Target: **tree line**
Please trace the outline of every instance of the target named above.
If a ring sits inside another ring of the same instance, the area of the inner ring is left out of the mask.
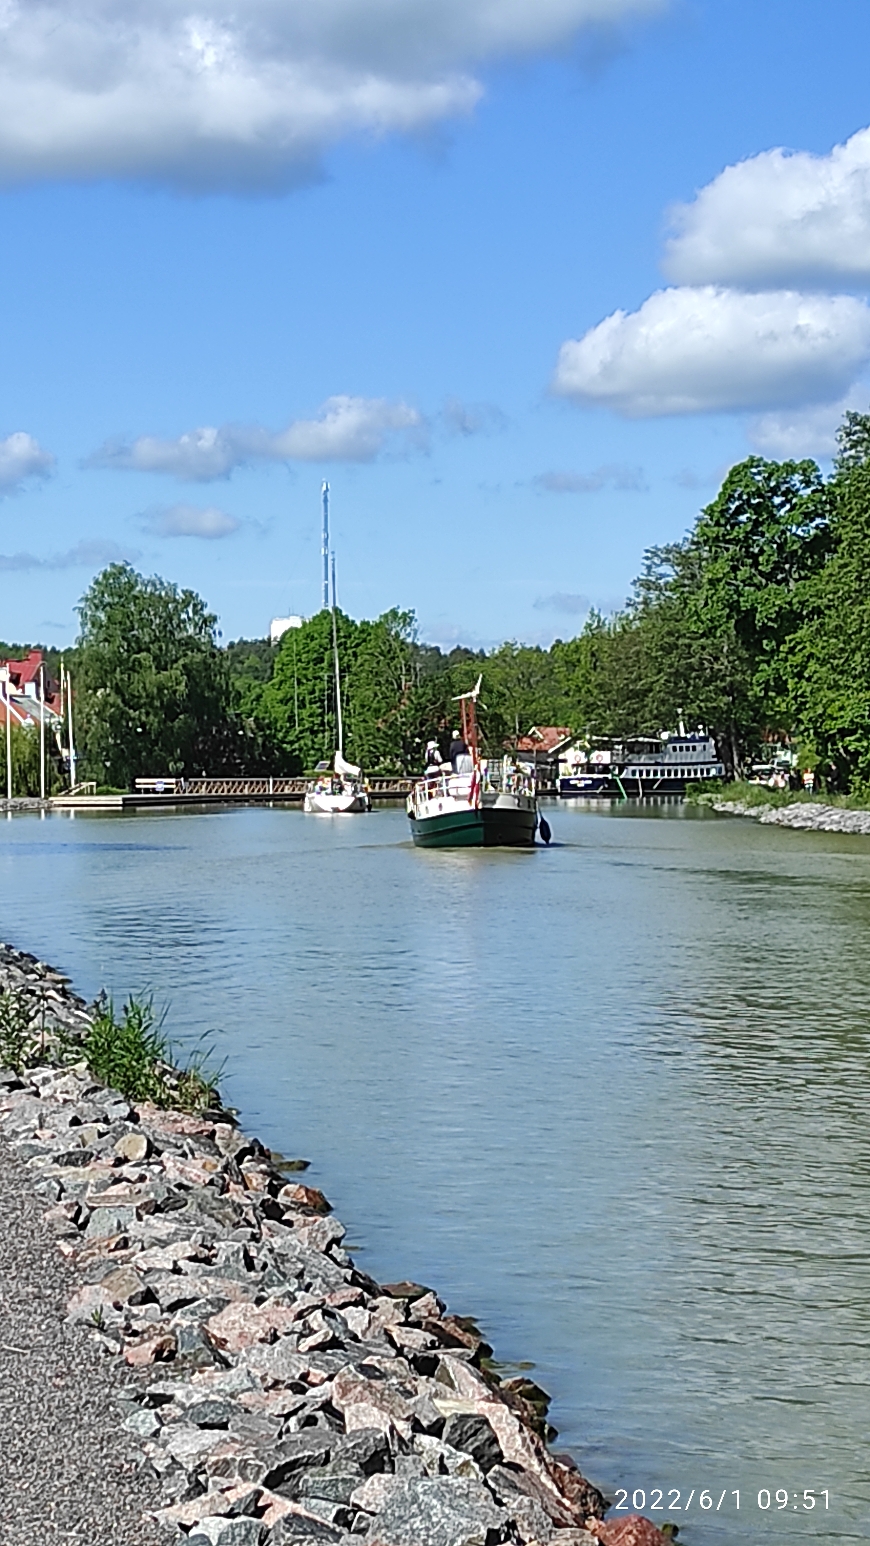
[[[592,741],[646,735],[683,725],[711,731],[730,774],[738,775],[771,741],[787,739],[830,789],[870,789],[870,414],[849,412],[839,432],[837,456],[827,476],[813,460],[779,462],[752,456],[735,466],[682,541],[648,550],[623,610],[607,618],[593,611],[578,636],[543,648],[509,641],[488,652],[458,648],[447,653],[419,641],[413,612],[394,609],[374,620],[357,621],[338,610],[335,621],[341,664],[345,755],[372,774],[418,772],[430,737],[448,738],[456,717],[455,698],[483,675],[481,723],[487,749],[499,753],[535,724],[561,725]],[[331,614],[324,609],[272,646],[267,640],[239,640],[222,647],[214,615],[196,593],[114,563],[97,576],[79,605],[80,638],[66,657],[75,681],[79,770],[103,786],[127,788],[136,776],[211,774],[299,774],[332,755],[338,739]]]

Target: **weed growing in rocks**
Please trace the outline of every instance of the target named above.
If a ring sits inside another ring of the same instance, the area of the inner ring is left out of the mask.
[[[208,1068],[208,1050],[200,1045],[185,1066],[175,1066],[171,1060],[171,1046],[163,1031],[163,1016],[157,1016],[151,999],[130,997],[117,1017],[112,1000],[104,995],[98,1002],[97,1011],[82,1042],[76,1044],[76,1057],[85,1060],[92,1073],[107,1085],[120,1091],[127,1099],[193,1111],[220,1105],[217,1087],[219,1075]]]

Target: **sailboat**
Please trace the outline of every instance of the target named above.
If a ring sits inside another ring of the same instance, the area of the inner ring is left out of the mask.
[[[328,761],[317,764],[315,778],[306,785],[303,808],[306,813],[331,814],[346,814],[370,811],[371,801],[359,767],[348,762],[343,755],[343,725],[341,687],[336,617],[335,553],[331,557],[331,576],[332,582],[331,613],[337,737],[338,743],[331,769]],[[328,505],[329,485],[323,484],[324,546],[324,606],[328,605]]]
[[[476,709],[482,680],[480,676],[473,690],[458,697],[461,714],[461,736],[454,741],[456,752],[450,763],[431,762],[408,796],[407,809],[414,845],[430,847],[534,846],[538,820],[536,789],[534,773],[516,764],[509,756],[493,762],[480,756]]]

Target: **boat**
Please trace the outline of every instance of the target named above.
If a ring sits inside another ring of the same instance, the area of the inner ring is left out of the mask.
[[[450,762],[431,762],[422,777],[416,781],[406,802],[414,845],[426,847],[534,847],[538,821],[535,773],[507,756],[496,762],[480,756],[476,708],[481,686],[481,677],[472,691],[459,696],[461,720],[460,736],[454,740],[455,750]]]
[[[337,750],[332,769],[327,761],[317,765],[315,779],[308,783],[304,797],[303,808],[306,813],[331,814],[347,814],[365,812],[371,809],[370,796],[362,777],[360,768],[348,763]]]
[[[631,752],[617,776],[625,796],[639,796],[684,793],[691,784],[725,777],[725,769],[719,758],[713,738],[705,733],[686,734],[681,731],[660,737],[634,741]]]
[[[337,734],[338,744],[332,769],[328,761],[318,763],[315,769],[315,778],[306,785],[303,806],[303,812],[330,815],[368,812],[371,807],[370,796],[359,767],[348,762],[343,756],[343,725],[341,687],[336,618],[335,554],[331,554],[331,614]],[[323,499],[324,561],[323,600],[324,609],[329,605],[328,572],[328,505],[329,485],[324,482],[322,492]]]

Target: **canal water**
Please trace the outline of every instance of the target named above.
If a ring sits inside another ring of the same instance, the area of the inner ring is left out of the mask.
[[[362,1266],[384,1280],[407,1277],[435,1286],[455,1311],[475,1314],[505,1363],[528,1361],[551,1395],[560,1441],[612,1498],[679,1523],[684,1546],[745,1542],[865,1541],[870,1535],[870,1107],[870,839],[790,831],[673,807],[602,810],[556,807],[549,813],[556,842],[532,853],[414,851],[401,810],[330,820],[281,809],[8,819],[0,827],[0,936],[61,965],[85,994],[151,990],[180,1042],[212,1030],[226,1093],[247,1126],[285,1154],[311,1159],[310,1178],[330,1195]]]

